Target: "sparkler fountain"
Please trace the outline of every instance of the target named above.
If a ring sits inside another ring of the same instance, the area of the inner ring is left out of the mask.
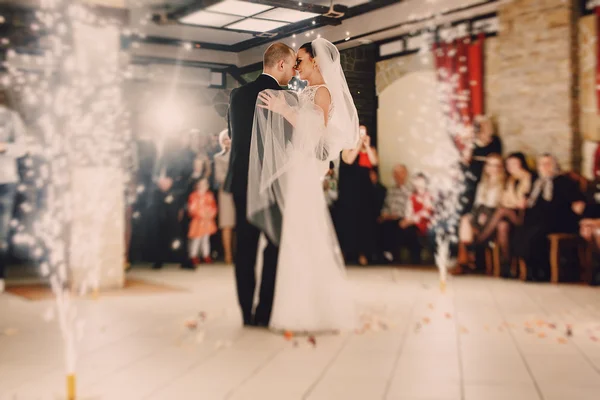
[[[40,139],[29,150],[43,159],[45,163],[39,170],[36,185],[45,189],[46,197],[41,215],[34,224],[33,240],[43,251],[34,253],[40,264],[40,274],[48,279],[56,297],[55,308],[64,344],[67,388],[67,399],[74,400],[76,396],[76,377],[77,343],[82,339],[85,323],[78,314],[73,295],[85,295],[90,289],[97,296],[100,287],[123,287],[125,167],[130,135],[127,125],[127,114],[121,92],[123,75],[120,66],[120,10],[86,5],[68,0],[42,0],[41,7],[36,13],[36,30],[40,33],[43,56],[38,58],[37,73],[13,67],[10,61],[18,55],[11,49],[6,65],[9,75],[5,84],[19,91],[27,105],[37,105],[39,113],[31,128],[42,133]]]

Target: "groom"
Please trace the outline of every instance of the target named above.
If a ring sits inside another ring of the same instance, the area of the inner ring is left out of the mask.
[[[279,90],[289,82],[295,74],[296,55],[293,49],[282,43],[274,43],[265,52],[263,58],[263,73],[254,81],[233,90],[230,97],[229,118],[229,130],[232,140],[230,162],[224,185],[224,190],[233,194],[236,211],[237,252],[235,264],[235,270],[238,298],[245,326],[268,326],[272,310],[278,253],[278,248],[270,239],[263,253],[263,261],[262,278],[259,295],[259,302],[253,314],[253,304],[256,282],[255,266],[257,257],[259,239],[261,231],[247,221],[247,202],[248,174],[252,132],[256,100],[260,92],[267,89]]]

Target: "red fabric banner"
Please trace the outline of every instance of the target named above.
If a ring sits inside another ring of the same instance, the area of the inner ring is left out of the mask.
[[[596,61],[597,59],[596,72],[596,85],[597,103],[598,111],[600,111],[600,7],[595,7],[596,21],[596,28],[597,48]]]
[[[484,114],[484,84],[483,73],[484,55],[483,50],[485,35],[480,33],[477,42],[471,43],[471,38],[462,38],[449,43],[437,43],[433,44],[433,50],[437,79],[440,84],[440,92],[443,110],[448,120],[454,127],[459,126],[472,125],[474,116]],[[458,137],[452,137],[460,150],[462,146]],[[449,127],[451,136],[455,134]]]
[[[481,115],[485,114],[484,87],[484,47],[485,35],[482,33],[475,42],[470,45],[469,50],[469,75],[471,99],[471,116]]]

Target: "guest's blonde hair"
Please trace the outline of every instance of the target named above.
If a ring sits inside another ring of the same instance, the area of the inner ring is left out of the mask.
[[[491,186],[496,186],[503,187],[504,185],[506,175],[504,165],[504,161],[501,155],[496,153],[492,153],[486,157],[486,163],[485,161],[486,166],[491,161],[498,161],[500,168],[498,172],[498,177],[497,181],[493,182],[490,176],[485,170],[485,165],[484,168],[482,178],[480,184],[488,190]]]

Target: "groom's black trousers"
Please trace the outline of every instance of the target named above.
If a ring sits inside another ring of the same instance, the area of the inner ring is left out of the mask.
[[[263,266],[258,305],[254,317],[252,312],[256,283],[256,273],[255,269],[258,250],[258,244],[261,231],[247,221],[247,195],[233,194],[236,212],[236,224],[237,248],[235,260],[235,270],[238,298],[242,312],[245,325],[257,324],[263,326],[268,326],[272,310],[275,286],[276,271],[278,258],[278,247],[268,239],[268,243],[263,253]]]

